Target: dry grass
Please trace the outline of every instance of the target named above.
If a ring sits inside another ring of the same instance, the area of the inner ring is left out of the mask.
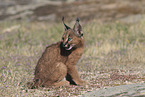
[[[47,45],[60,40],[63,32],[63,27],[61,23],[56,24],[52,24],[35,22],[32,23],[28,22],[4,22],[0,23],[0,67],[0,95],[3,96],[75,96],[80,95],[88,91],[96,90],[96,89],[108,86],[114,86],[122,84],[127,84],[131,83],[144,82],[145,80],[145,71],[144,73],[145,63],[145,20],[141,22],[136,24],[130,24],[128,25],[117,22],[110,23],[106,24],[93,22],[89,24],[83,26],[86,39],[86,45],[85,49],[84,54],[81,61],[79,62],[77,66],[82,78],[89,81],[90,85],[84,87],[78,86],[74,86],[55,88],[51,88],[29,89],[26,87],[26,83],[33,80],[34,74],[34,69],[39,58]]]

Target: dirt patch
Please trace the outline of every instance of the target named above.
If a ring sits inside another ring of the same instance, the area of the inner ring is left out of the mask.
[[[113,73],[115,74],[111,74],[110,78],[112,79],[110,80],[120,80],[127,81],[131,81],[137,78],[137,75],[123,75],[122,73],[122,75],[118,73]]]
[[[37,17],[42,16],[46,16],[51,14],[55,12],[56,12],[59,7],[60,6],[52,5],[44,5],[46,6],[41,6],[33,10],[34,11],[34,15],[39,16]]]

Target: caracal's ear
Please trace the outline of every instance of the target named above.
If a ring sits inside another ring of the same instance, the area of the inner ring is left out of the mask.
[[[73,29],[76,36],[81,37],[83,36],[83,33],[81,25],[79,23],[79,18],[77,16],[76,22]]]
[[[72,29],[64,23],[64,15],[62,18],[62,21],[64,25],[65,31],[69,29]]]

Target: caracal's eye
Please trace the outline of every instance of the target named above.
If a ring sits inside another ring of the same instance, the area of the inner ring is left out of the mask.
[[[68,38],[68,41],[71,41],[72,39],[73,38]]]
[[[64,41],[64,37],[62,37],[62,41]]]

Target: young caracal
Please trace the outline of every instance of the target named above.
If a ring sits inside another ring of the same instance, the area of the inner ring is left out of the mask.
[[[73,29],[72,29],[64,23],[64,16],[62,19],[65,29],[65,31],[62,37],[62,40],[58,42],[47,47],[46,49],[39,60],[35,69],[35,74],[34,81],[30,88],[34,88],[38,86],[43,86],[45,87],[50,86],[54,86],[58,87],[59,86],[72,84],[79,85],[85,85],[88,83],[85,81],[81,80],[79,75],[75,66],[78,61],[82,55],[83,54],[84,44],[84,39],[81,25],[79,23],[79,18],[76,19],[76,22]],[[66,80],[64,79],[65,77],[66,79]]]

